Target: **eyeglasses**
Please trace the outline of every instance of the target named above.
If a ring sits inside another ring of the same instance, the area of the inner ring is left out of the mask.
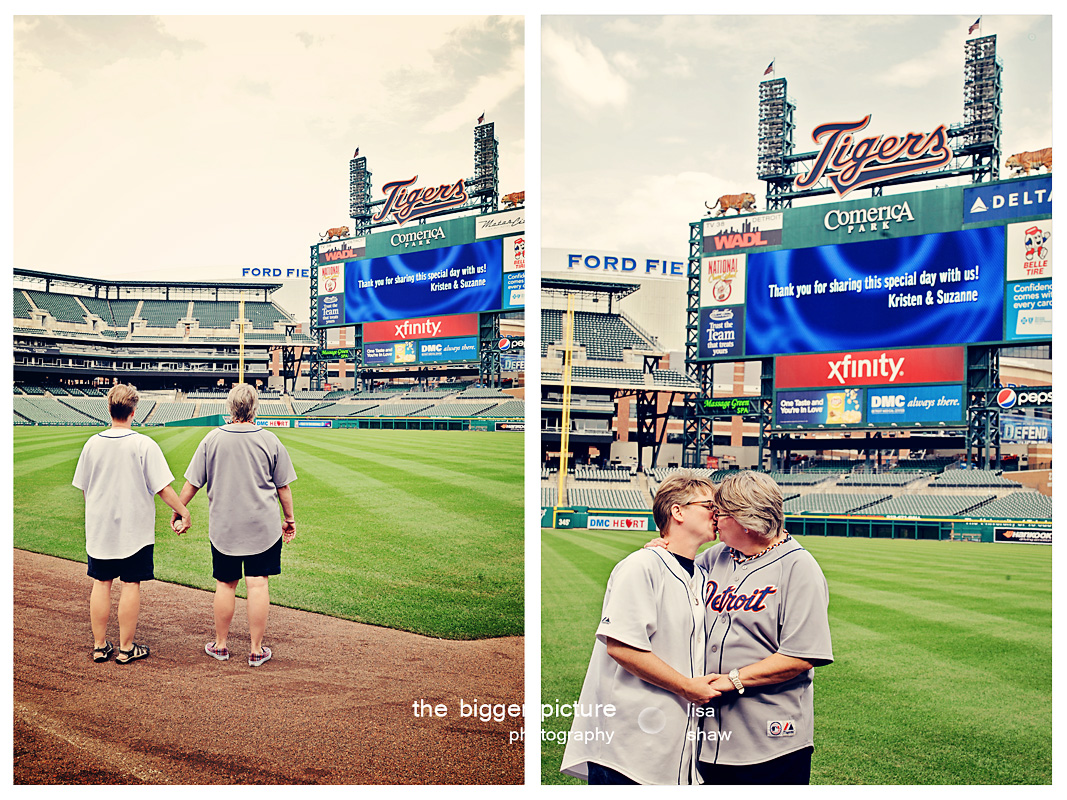
[[[714,505],[713,501],[694,501],[694,502],[683,504],[684,506],[695,505],[700,505],[702,506],[714,515],[717,513],[716,509]]]

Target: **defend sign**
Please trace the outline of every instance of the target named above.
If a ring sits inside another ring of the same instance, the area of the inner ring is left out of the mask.
[[[962,382],[964,378],[965,347],[943,347],[890,350],[861,351],[781,356],[776,359],[775,376],[777,388],[826,387]]]
[[[590,515],[587,520],[587,529],[645,531],[649,530],[647,517],[594,516]]]

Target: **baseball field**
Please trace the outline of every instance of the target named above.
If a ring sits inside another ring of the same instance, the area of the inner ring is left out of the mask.
[[[308,429],[276,431],[293,459],[298,478],[293,487],[298,537],[284,549],[282,576],[271,581],[272,604],[443,638],[466,639],[523,635],[523,437],[488,433]],[[83,442],[98,428],[14,428],[13,538],[15,548],[84,562],[84,502],[71,480]],[[193,528],[179,538],[169,529],[170,510],[157,498],[155,565],[156,579],[214,591],[207,537],[207,495],[203,490],[191,502]],[[158,442],[175,477],[174,488],[180,490],[189,461],[207,429],[194,427],[138,429]]]
[[[817,559],[830,585],[829,612],[835,662],[815,671],[815,749],[812,768],[813,784],[1050,784],[1052,777],[1052,556],[1047,546],[825,537],[797,537]],[[542,703],[576,701],[585,675],[608,576],[615,563],[650,539],[649,533],[542,530]],[[570,719],[549,717],[543,720],[542,783],[579,783],[558,773],[564,746],[557,735],[570,729]]]

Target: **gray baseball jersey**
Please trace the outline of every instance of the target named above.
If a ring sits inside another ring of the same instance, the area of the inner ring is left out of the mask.
[[[692,578],[668,551],[646,548],[630,555],[617,564],[608,579],[601,620],[561,766],[561,772],[588,781],[588,762],[615,769],[641,784],[688,784],[694,769],[699,721],[682,697],[646,682],[627,671],[607,653],[606,641],[609,637],[640,650],[650,651],[683,675],[693,677],[704,674],[706,637],[703,601],[706,573],[697,566]]]
[[[296,480],[296,474],[287,450],[273,433],[257,426],[230,424],[211,430],[200,443],[184,476],[193,486],[202,487],[206,484],[209,503],[209,539],[216,549],[228,556],[245,556],[260,553],[274,545],[282,535],[277,490]]]
[[[709,571],[705,600],[708,632],[707,671],[726,674],[777,653],[820,663],[830,663],[833,659],[827,611],[829,596],[828,585],[815,559],[796,540],[788,540],[760,557],[737,565],[729,548],[720,544],[699,555],[696,561]],[[813,744],[813,668],[788,681],[774,685],[749,688],[742,694],[727,692],[718,702],[717,715],[703,717],[699,761],[718,764],[743,765],[765,762]]]

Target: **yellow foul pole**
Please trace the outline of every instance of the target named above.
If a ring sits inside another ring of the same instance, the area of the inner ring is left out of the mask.
[[[557,498],[557,507],[567,507],[568,503],[566,482],[568,464],[572,369],[573,331],[574,318],[572,304],[574,295],[568,295],[567,311],[564,322],[563,355],[563,383],[562,428],[561,433],[559,475]]]
[[[239,305],[239,370],[238,383],[244,383],[244,328],[245,306],[244,292],[242,290]]]

